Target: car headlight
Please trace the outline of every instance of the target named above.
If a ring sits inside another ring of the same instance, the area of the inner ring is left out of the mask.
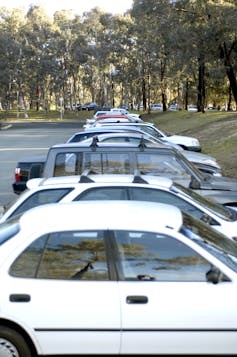
[[[197,139],[193,139],[192,141],[192,145],[199,146],[200,146],[200,144],[198,140]]]

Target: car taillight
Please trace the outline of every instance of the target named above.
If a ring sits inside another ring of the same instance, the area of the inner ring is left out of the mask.
[[[15,169],[15,181],[17,182],[21,181],[21,177],[20,173],[21,169],[17,167]]]

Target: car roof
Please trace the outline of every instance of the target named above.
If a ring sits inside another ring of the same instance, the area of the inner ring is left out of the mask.
[[[162,149],[174,151],[175,149],[170,146],[162,144],[156,143],[145,143],[145,146],[144,144],[142,136],[141,138],[141,142],[139,143],[130,143],[132,142],[124,143],[116,143],[98,142],[96,136],[95,134],[95,136],[79,142],[74,142],[58,144],[53,145],[49,150],[53,148],[60,148],[64,153],[63,149],[68,149],[79,148],[90,148],[90,147],[94,149],[99,148],[103,149],[110,148],[121,148],[125,149],[126,147],[133,148],[138,148],[142,146],[143,148],[147,148]]]
[[[173,185],[173,181],[166,177],[147,175],[133,174],[135,175],[116,174],[90,175],[84,174],[86,175],[67,176],[63,176],[44,178],[34,178],[27,181],[27,188],[31,189],[35,189],[39,187],[48,187],[68,185],[78,185],[82,183],[103,184],[117,184],[121,185],[126,184],[135,184],[133,183],[145,184],[161,186],[168,189]]]
[[[115,114],[112,112],[110,113],[103,114],[98,116],[97,119],[110,118],[125,118],[127,117],[123,114]]]
[[[136,230],[155,231],[160,228],[169,228],[178,231],[182,224],[182,213],[177,207],[165,204],[153,202],[135,201],[122,201],[110,200],[108,201],[82,201],[66,203],[53,203],[35,207],[22,214],[19,218],[20,225],[25,231],[34,232],[42,229],[47,231],[47,229],[55,231],[60,230],[68,230],[81,229],[85,230],[102,229]],[[93,212],[97,212],[95,213],[92,220],[91,216]]]
[[[100,142],[100,139],[106,138],[121,137],[140,138],[143,137],[151,141],[152,143],[153,137],[152,137],[145,133],[147,132],[127,132],[124,130],[123,132],[122,130],[119,132],[102,133],[95,135],[98,139]],[[92,139],[90,138],[86,139],[84,140],[87,140]],[[159,143],[158,140],[157,143]],[[161,142],[160,144],[162,144]],[[155,140],[155,137],[154,139]],[[154,141],[155,142],[157,141]]]
[[[125,122],[121,124],[121,125],[128,126],[150,126],[154,127],[156,126],[152,123],[148,122],[141,121],[143,122],[133,122],[129,121],[131,122]],[[106,123],[104,124],[107,125],[113,125],[113,123],[112,124]],[[117,125],[116,123],[116,125],[120,126],[120,124],[119,122]],[[115,123],[114,125],[115,127]],[[103,122],[102,123],[103,125]]]

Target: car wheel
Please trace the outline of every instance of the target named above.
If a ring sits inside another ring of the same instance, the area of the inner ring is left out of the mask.
[[[0,326],[0,356],[3,357],[31,357],[33,356],[22,335],[10,328],[4,326]]]

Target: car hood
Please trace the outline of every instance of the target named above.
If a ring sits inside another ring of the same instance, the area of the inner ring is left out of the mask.
[[[222,176],[219,177],[219,176],[208,175],[206,181],[205,181],[201,184],[201,188],[208,189],[217,190],[236,191],[237,193],[237,179],[235,178],[228,177]]]
[[[183,149],[182,154],[190,161],[196,163],[202,163],[204,164],[213,166],[220,169],[220,165],[219,165],[214,157],[204,154],[192,151],[184,150]]]
[[[167,137],[168,140],[173,142],[176,143],[183,143],[183,144],[187,143],[191,144],[189,143],[197,143],[198,140],[196,138],[188,136],[175,135],[171,135]]]

